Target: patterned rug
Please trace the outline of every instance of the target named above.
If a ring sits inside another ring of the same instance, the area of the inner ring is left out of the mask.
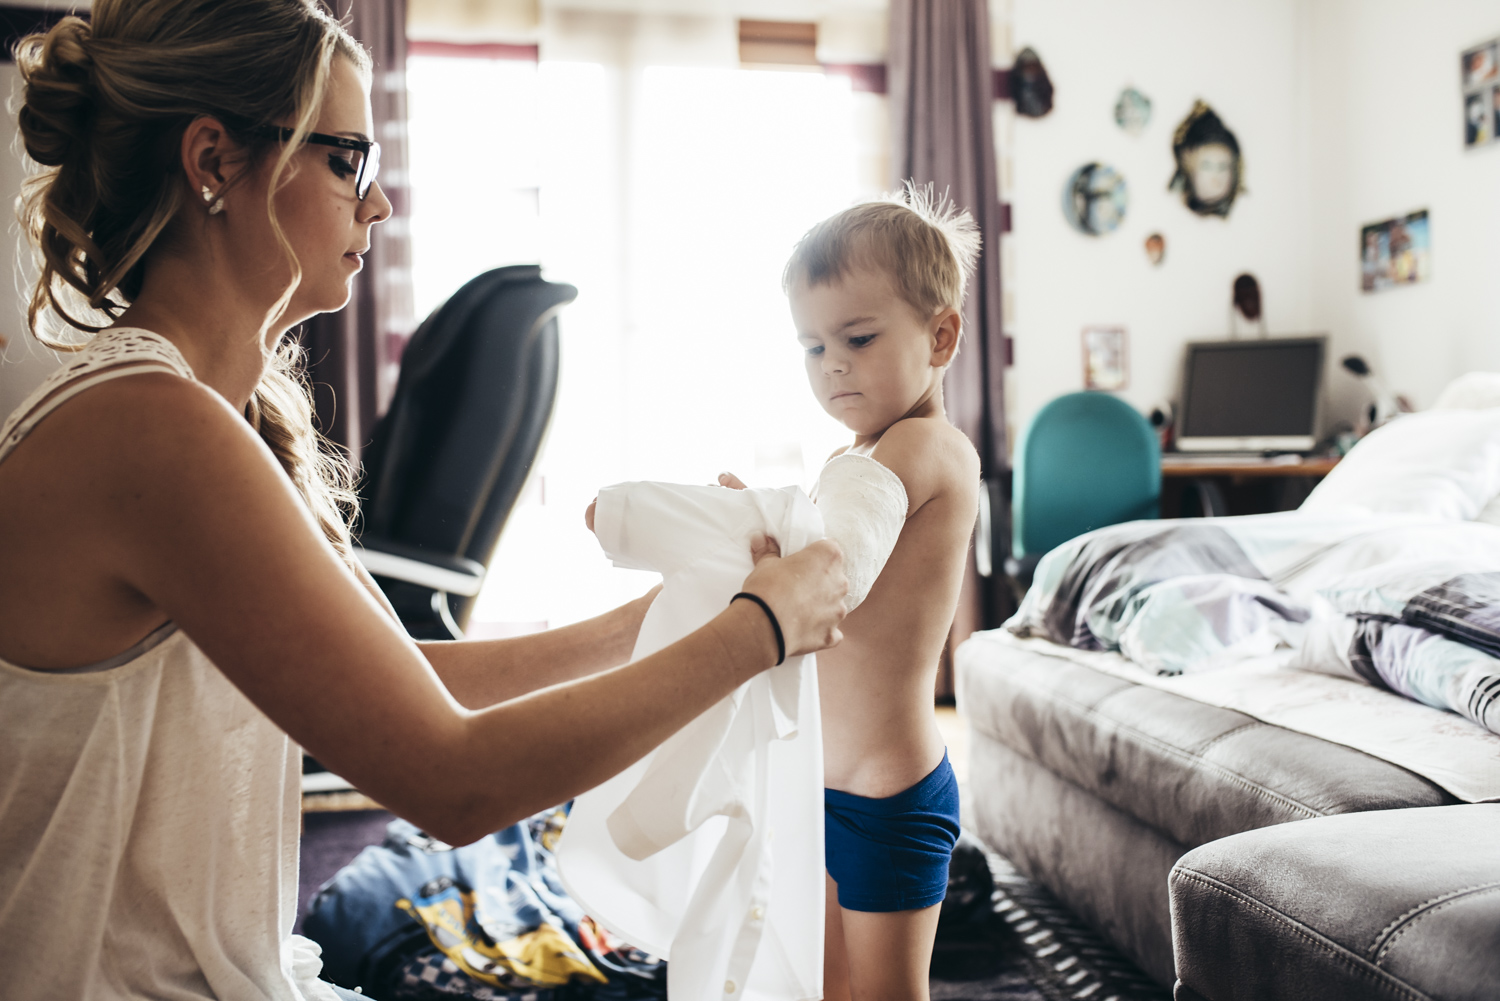
[[[1086,926],[1044,888],[1023,876],[1004,858],[965,833],[956,852],[931,968],[930,990],[934,1001],[1171,1001],[1171,992],[1154,983]]]
[[[1083,924],[1043,888],[1021,875],[1008,861],[966,834],[956,850],[931,968],[931,998],[940,1001],[1170,1001],[1170,992],[1149,980]],[[380,811],[305,815],[302,843],[299,919],[318,886],[351,860],[364,845],[381,842],[391,815]],[[454,1000],[479,997],[456,981],[457,968],[445,969],[441,954],[434,954],[430,969],[419,972],[435,993]],[[500,995],[518,1001],[519,995]]]

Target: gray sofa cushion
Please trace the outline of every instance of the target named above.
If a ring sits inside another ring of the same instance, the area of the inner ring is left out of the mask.
[[[1332,814],[1451,804],[1455,798],[1434,784],[1406,770],[1349,748],[1260,722],[1249,716],[1126,681],[1058,657],[1023,649],[968,642],[957,651],[960,707],[974,728],[1162,832],[1168,838],[1189,848],[1250,829]]]
[[[1171,875],[1172,921],[1180,999],[1219,1001],[1303,997],[1331,1001],[1370,999],[1478,1001],[1500,995],[1500,803],[1331,817],[1241,834],[1194,850],[1179,860]]]

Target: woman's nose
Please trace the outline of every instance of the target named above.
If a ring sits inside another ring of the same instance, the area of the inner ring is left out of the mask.
[[[382,222],[390,218],[394,208],[377,181],[373,182],[365,199],[359,203],[356,213],[358,222],[372,224]]]

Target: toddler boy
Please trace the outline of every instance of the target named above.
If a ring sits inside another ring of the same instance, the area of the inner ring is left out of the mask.
[[[891,479],[897,497],[905,489],[905,519],[891,551],[860,605],[843,621],[843,644],[818,654],[825,760],[825,864],[827,872],[825,995],[826,999],[928,998],[928,969],[953,846],[959,833],[958,789],[933,713],[935,673],[957,604],[977,509],[979,459],[966,436],[947,421],[943,403],[943,375],[959,348],[965,286],[978,254],[979,237],[970,217],[934,200],[929,192],[908,188],[904,195],[853,207],[817,225],[798,244],[783,277],[812,390],[825,410],[855,433],[853,443],[831,457],[820,488],[841,456],[862,456],[880,465],[866,470]],[[861,558],[846,545],[846,568],[856,594]],[[724,486],[743,485],[725,473]]]

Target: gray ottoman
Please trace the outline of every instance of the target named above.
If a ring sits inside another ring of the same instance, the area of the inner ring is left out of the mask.
[[[1186,853],[1171,871],[1170,890],[1178,1001],[1247,1001],[1261,999],[1493,1001],[1500,996],[1500,803],[1373,811],[1282,824],[1224,838]]]

